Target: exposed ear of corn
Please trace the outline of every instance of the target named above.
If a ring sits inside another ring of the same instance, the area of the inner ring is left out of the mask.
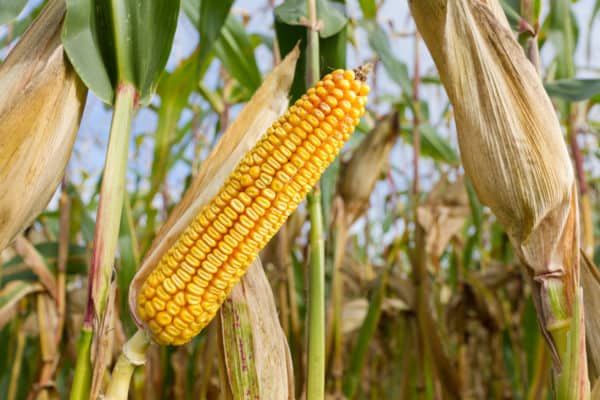
[[[343,146],[364,112],[368,88],[360,72],[338,70],[326,76],[297,101],[282,117],[269,128],[264,136],[242,160],[227,179],[217,195],[211,199],[160,260],[143,284],[137,296],[136,314],[147,326],[158,343],[180,345],[190,340],[213,318],[223,301],[257,255],[302,200]]]
[[[51,0],[16,45],[0,68],[0,166],[0,251],[43,211],[55,191],[62,176],[72,149],[85,103],[86,90],[64,56],[60,38],[60,30],[65,10],[64,0]]]
[[[498,0],[411,0],[410,5],[416,24],[431,52],[454,109],[462,161],[481,201],[490,208],[505,228],[521,261],[525,266],[530,277],[540,325],[554,357],[557,376],[563,379],[567,374],[560,375],[561,364],[568,361],[564,358],[564,341],[555,339],[560,335],[565,339],[565,327],[570,326],[572,344],[577,342],[573,336],[579,328],[578,302],[579,296],[579,235],[577,201],[573,169],[557,117],[537,72],[512,34]],[[571,376],[585,377],[585,350],[572,366]],[[586,393],[585,379],[581,379],[579,394]],[[580,342],[569,351],[574,354],[582,350]]]

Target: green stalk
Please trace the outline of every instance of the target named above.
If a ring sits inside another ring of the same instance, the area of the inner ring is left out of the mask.
[[[77,346],[77,359],[74,377],[70,395],[70,400],[78,400],[87,399],[89,396],[91,381],[91,362],[90,358],[91,352],[91,345],[93,333],[91,328],[84,327],[81,331]]]
[[[325,314],[325,256],[323,234],[322,208],[318,184],[308,196],[308,205],[311,224],[310,243],[311,252],[310,257],[309,299],[308,322],[309,327],[308,346],[308,360],[307,399],[325,399],[325,361],[326,357],[325,340],[326,333]],[[319,58],[319,36],[317,28],[316,0],[308,0],[309,27],[308,32],[308,53],[307,86],[311,86],[318,81],[320,73]]]
[[[325,264],[324,245],[322,227],[322,216],[320,196],[318,185],[308,197],[308,204],[311,224],[310,243],[311,253],[310,257],[309,298],[308,323],[309,327],[308,344],[308,370],[307,399],[324,399],[325,395],[325,279]]]
[[[107,400],[126,400],[128,396],[131,378],[136,367],[144,364],[146,357],[146,351],[150,343],[150,339],[145,331],[138,330],[128,341],[123,347],[122,351],[113,370],[104,399]]]
[[[555,400],[589,400],[590,392],[589,382],[587,378],[587,359],[586,354],[582,305],[583,301],[582,288],[577,288],[573,301],[572,310],[570,314],[566,308],[564,300],[566,296],[565,288],[562,282],[552,282],[548,287],[548,296],[550,309],[555,322],[548,329],[556,345],[561,361],[560,371],[553,369],[554,376]]]
[[[76,366],[71,399],[83,399],[88,397],[91,378],[90,356],[94,320],[102,318],[106,305],[110,280],[113,270],[125,190],[125,179],[128,155],[131,123],[137,100],[137,94],[135,88],[130,84],[124,83],[119,86],[117,91],[105,164],[100,195],[89,279],[87,306],[78,347],[78,358]]]

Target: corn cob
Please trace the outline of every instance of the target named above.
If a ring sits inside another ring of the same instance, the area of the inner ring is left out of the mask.
[[[369,88],[365,81],[365,68],[359,68],[358,72],[338,70],[327,75],[296,102],[278,121],[274,123],[251,151],[245,156],[225,182],[219,193],[206,204],[198,215],[161,259],[143,283],[137,298],[136,314],[152,333],[154,340],[160,344],[181,345],[192,339],[212,320],[220,306],[254,259],[302,200],[336,156],[358,123],[364,111]]]

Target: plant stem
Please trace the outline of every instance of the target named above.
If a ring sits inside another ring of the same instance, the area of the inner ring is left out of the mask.
[[[113,270],[125,190],[125,182],[131,123],[137,100],[136,89],[130,84],[120,84],[117,91],[105,164],[100,195],[89,279],[88,294],[88,301],[78,348],[78,356],[73,386],[79,390],[83,390],[86,384],[89,391],[91,369],[89,357],[94,320],[101,320],[106,306],[109,284]],[[80,395],[85,393],[85,397],[71,397],[72,399],[87,398],[87,392],[79,391]],[[89,339],[82,336],[90,334]],[[83,359],[82,355],[87,355],[87,359]]]
[[[77,359],[74,377],[70,395],[70,400],[76,400],[87,399],[89,396],[91,380],[91,363],[90,359],[91,349],[91,345],[93,333],[91,328],[83,327],[81,331],[77,346]]]
[[[121,353],[113,370],[104,399],[107,400],[126,400],[128,396],[131,378],[136,367],[144,364],[146,357],[146,350],[150,344],[150,340],[146,332],[142,330],[138,330],[125,344]]]
[[[308,197],[308,204],[311,224],[310,243],[311,253],[310,257],[309,300],[309,309],[308,322],[309,326],[308,347],[308,372],[307,399],[323,399],[325,391],[324,387],[325,379],[325,270],[324,266],[325,262],[320,194],[320,188],[316,187]]]
[[[324,249],[322,211],[320,191],[318,184],[308,196],[308,205],[311,224],[310,245],[309,311],[308,318],[309,331],[308,342],[308,360],[307,399],[323,399],[325,395],[325,337],[326,333],[325,316],[325,253]],[[316,0],[308,0],[309,29],[308,34],[308,53],[307,86],[312,86],[319,78],[320,73],[319,58],[319,36],[317,28],[317,21]]]

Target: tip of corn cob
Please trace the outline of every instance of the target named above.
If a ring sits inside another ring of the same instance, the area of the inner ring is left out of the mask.
[[[229,293],[261,250],[300,203],[341,149],[364,113],[369,87],[365,82],[370,66],[366,65],[355,70],[337,70],[327,75],[298,100],[278,121],[274,123],[251,151],[246,155],[227,179],[217,195],[204,206],[199,214],[183,232],[173,246],[169,249],[143,283],[137,298],[136,314],[151,332],[154,340],[160,344],[181,345],[192,339],[210,322]]]

